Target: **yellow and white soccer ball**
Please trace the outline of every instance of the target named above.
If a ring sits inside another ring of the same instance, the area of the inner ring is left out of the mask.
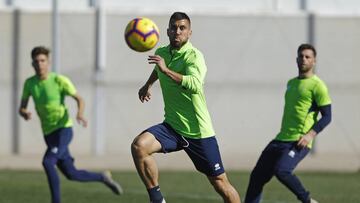
[[[132,49],[138,52],[144,52],[150,50],[155,47],[159,40],[159,30],[156,24],[151,20],[147,18],[141,17],[143,18],[136,18],[132,20],[127,24],[124,35],[125,35],[125,40],[128,46]]]

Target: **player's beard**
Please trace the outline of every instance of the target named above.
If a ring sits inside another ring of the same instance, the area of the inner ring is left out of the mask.
[[[170,40],[170,43],[172,47],[176,49],[180,49],[188,40],[188,39],[185,40],[180,38],[179,36],[176,40],[176,37],[174,37],[174,38]]]
[[[182,46],[182,45],[181,41],[172,40],[171,43],[170,43],[173,48],[178,49]]]
[[[306,66],[302,65],[299,65],[298,67],[299,73],[306,73],[312,70],[312,66],[308,66],[304,65]]]

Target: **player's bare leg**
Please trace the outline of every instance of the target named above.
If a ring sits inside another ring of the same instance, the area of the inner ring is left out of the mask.
[[[157,165],[154,158],[152,154],[161,150],[161,144],[155,138],[151,133],[145,132],[135,138],[131,146],[132,155],[138,173],[146,187],[148,191],[150,198],[151,202],[158,202],[152,198],[160,198],[160,202],[165,202],[160,191],[158,180],[158,170]]]
[[[222,174],[218,176],[214,177],[212,177],[208,176],[209,181],[210,181],[214,188],[222,197],[224,201],[224,203],[241,203],[240,198],[238,193],[235,189],[230,183],[225,173]]]
[[[152,154],[161,150],[161,146],[159,142],[155,138],[152,134],[146,132],[141,134],[135,138],[131,146],[131,149],[134,162],[139,175],[147,188],[151,188],[158,185],[158,170],[157,165],[154,158]]]

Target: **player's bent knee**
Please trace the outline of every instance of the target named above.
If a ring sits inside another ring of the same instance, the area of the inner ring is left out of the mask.
[[[133,142],[131,146],[131,149],[133,156],[146,156],[151,154],[155,152],[157,152],[161,149],[161,145],[155,138],[152,134],[145,132],[136,137]]]
[[[54,167],[56,164],[56,158],[52,157],[44,157],[42,163],[42,164],[45,169],[50,167]]]
[[[145,153],[146,151],[146,142],[141,136],[137,136],[139,137],[136,137],[131,145],[131,150],[133,155],[140,155]]]

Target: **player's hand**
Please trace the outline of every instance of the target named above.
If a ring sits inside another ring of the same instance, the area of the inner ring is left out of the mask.
[[[76,118],[77,122],[84,127],[87,127],[87,120],[81,115],[77,115]]]
[[[167,69],[168,71],[168,69],[163,58],[161,56],[157,55],[150,55],[148,58],[148,63],[151,64],[155,64],[160,68],[158,69],[162,72],[165,72]]]
[[[144,103],[144,101],[148,102],[151,98],[150,88],[148,84],[147,86],[146,84],[142,87],[141,87],[138,93],[139,98],[142,103]]]
[[[297,145],[299,148],[303,148],[307,147],[308,144],[313,140],[317,133],[313,130],[310,130],[307,134],[303,135],[298,142]]]
[[[30,120],[32,116],[31,112],[25,110],[21,110],[20,115],[26,120]]]

